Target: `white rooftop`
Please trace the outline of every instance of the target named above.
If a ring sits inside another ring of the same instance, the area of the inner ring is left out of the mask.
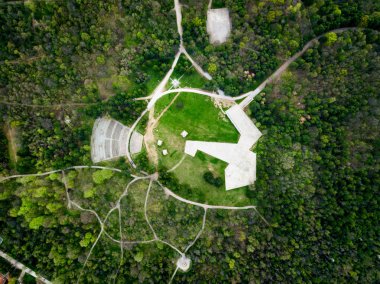
[[[162,153],[165,157],[168,153],[167,149],[164,149],[162,152]]]
[[[160,146],[164,143],[163,142],[162,140],[158,140],[157,143],[158,146]]]

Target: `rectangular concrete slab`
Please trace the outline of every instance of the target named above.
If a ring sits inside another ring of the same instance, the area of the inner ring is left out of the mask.
[[[226,111],[226,114],[238,131],[242,137],[239,139],[239,143],[245,148],[250,149],[259,139],[262,135],[259,129],[255,126],[253,122],[239,105],[235,105]]]
[[[207,12],[207,31],[210,37],[210,42],[213,44],[220,44],[225,42],[229,36],[231,32],[231,23],[229,14],[229,10],[226,8],[222,8],[220,9],[209,9]]]
[[[229,164],[225,171],[225,176],[226,190],[229,190],[253,184],[256,179],[256,154],[238,144],[230,143],[207,142],[201,141],[186,141],[185,148],[185,153],[195,157],[197,150],[226,162]]]

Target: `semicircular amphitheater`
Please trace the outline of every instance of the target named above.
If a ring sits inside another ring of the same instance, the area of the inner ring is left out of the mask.
[[[96,119],[93,128],[91,140],[91,158],[94,163],[110,160],[126,156],[127,154],[127,140],[130,128],[113,119],[103,117]],[[136,131],[133,131],[130,140],[129,150],[132,155],[140,152],[142,148],[143,136]]]

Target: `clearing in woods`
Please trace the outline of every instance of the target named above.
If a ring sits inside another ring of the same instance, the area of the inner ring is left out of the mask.
[[[228,118],[224,114],[215,104],[210,98],[189,93],[181,93],[161,117],[157,125],[153,130],[155,146],[160,164],[169,170],[175,167],[172,172],[179,180],[180,184],[189,184],[191,191],[178,192],[180,195],[195,201],[211,204],[246,205],[251,203],[245,194],[246,188],[239,189],[227,192],[224,186],[216,187],[206,182],[203,176],[208,171],[212,172],[215,177],[220,177],[224,182],[224,170],[227,164],[220,160],[199,152],[193,157],[188,156],[184,152],[186,140],[194,140],[236,143],[239,138],[239,134]],[[172,102],[174,97],[178,94],[171,94],[160,99],[155,106],[156,112],[155,117],[159,116],[162,110]],[[188,132],[187,138],[183,138],[180,133],[184,130]],[[163,140],[162,146],[157,146],[157,140]],[[165,148],[169,152],[166,156],[162,152]]]
[[[9,124],[5,124],[4,129],[8,142],[8,148],[11,165],[13,168],[15,166],[18,160],[17,154],[18,142],[17,135],[17,131],[16,127],[13,127]]]

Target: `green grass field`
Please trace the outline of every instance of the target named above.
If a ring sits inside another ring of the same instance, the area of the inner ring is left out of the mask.
[[[172,74],[171,79],[178,79],[180,82],[180,87],[189,87],[196,88],[207,89],[206,84],[207,86],[208,80],[199,75],[195,69],[192,65],[187,59],[184,55],[181,55],[177,65]],[[170,79],[167,86],[168,90],[171,86],[171,81]]]
[[[217,159],[200,152],[194,157],[189,156],[184,153],[185,144],[186,140],[194,140],[220,142],[237,142],[239,135],[237,131],[232,124],[219,108],[215,107],[210,98],[190,93],[182,93],[178,97],[167,111],[161,118],[157,127],[154,131],[155,139],[163,141],[163,145],[159,147],[159,160],[160,164],[170,170],[183,159],[180,165],[172,172],[177,176],[181,183],[190,185],[193,191],[188,193],[184,197],[197,201],[204,202],[211,204],[248,204],[249,200],[245,195],[246,188],[226,192],[224,185],[218,188],[205,182],[203,176],[205,172],[210,171],[216,176],[221,177],[224,181],[224,170],[227,164]],[[156,118],[160,113],[171,101],[175,95],[174,93],[159,100],[156,106]],[[180,134],[184,129],[189,133],[185,140]],[[162,153],[163,148],[168,150],[168,155],[164,156]]]

